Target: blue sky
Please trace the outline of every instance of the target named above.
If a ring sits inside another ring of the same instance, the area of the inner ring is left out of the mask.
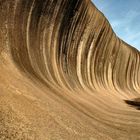
[[[102,11],[107,18],[111,24],[115,32],[118,36],[119,37],[126,42],[136,48],[140,50],[140,0],[92,0],[93,2],[100,11]]]

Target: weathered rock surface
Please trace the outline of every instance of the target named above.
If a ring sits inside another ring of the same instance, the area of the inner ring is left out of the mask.
[[[140,112],[139,108],[140,88],[140,53],[134,48],[119,39],[113,31],[108,21],[101,12],[97,10],[90,0],[0,0],[0,140],[140,140]]]

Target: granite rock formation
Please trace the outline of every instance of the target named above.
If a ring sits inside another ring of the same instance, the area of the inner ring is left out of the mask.
[[[0,90],[0,140],[90,140],[140,140],[140,102],[138,98],[140,98],[140,52],[126,43],[116,36],[105,16],[94,6],[90,0],[0,0]]]

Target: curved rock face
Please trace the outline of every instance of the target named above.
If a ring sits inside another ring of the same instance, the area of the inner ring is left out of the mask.
[[[4,0],[0,0],[0,7],[1,10],[0,15],[0,139],[8,139],[12,140],[21,139],[30,140],[28,139],[39,140],[108,140],[139,140],[140,138],[140,84],[140,53],[135,49],[118,38],[112,29],[108,21],[101,12],[97,10],[90,0]]]

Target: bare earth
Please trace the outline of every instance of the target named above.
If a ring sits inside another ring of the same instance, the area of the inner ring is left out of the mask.
[[[108,21],[101,12],[97,10],[90,0],[0,0],[0,140],[140,140],[140,53],[135,49],[118,38],[112,29]]]

